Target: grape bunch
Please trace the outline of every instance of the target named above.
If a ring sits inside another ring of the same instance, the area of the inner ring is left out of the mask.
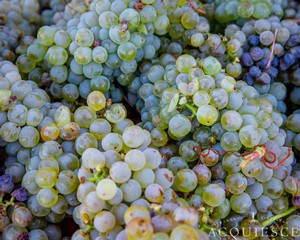
[[[265,19],[271,16],[276,16],[280,18],[284,17],[284,10],[288,5],[287,1],[267,0],[263,0],[261,1],[255,0],[237,1],[233,0],[231,1],[217,0],[215,4],[217,5],[215,12],[215,17],[217,21],[224,24],[232,21],[241,22],[252,18],[257,19]]]
[[[15,61],[18,55],[22,54],[27,47],[32,43],[33,37],[40,25],[41,17],[38,12],[40,8],[39,2],[35,0],[13,1],[9,1],[5,0],[0,2],[0,26],[1,30],[0,39],[0,61],[4,60]]]
[[[0,240],[142,240],[279,239],[297,239],[296,234],[300,233],[300,165],[298,161],[300,151],[299,70],[299,4],[294,0],[199,1],[195,0],[32,0],[12,1],[2,0],[0,6]]]

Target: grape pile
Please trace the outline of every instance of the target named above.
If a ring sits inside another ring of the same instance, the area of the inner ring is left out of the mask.
[[[12,1],[2,0],[0,4],[0,231],[0,240],[149,240],[297,239],[300,232],[300,164],[298,160],[300,153],[299,69],[300,49],[299,4],[293,0],[200,1],[186,0],[30,0]]]

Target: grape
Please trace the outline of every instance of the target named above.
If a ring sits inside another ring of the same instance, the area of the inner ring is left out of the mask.
[[[198,239],[199,235],[199,234],[192,226],[185,224],[181,224],[173,229],[171,233],[170,238],[171,240],[188,239]]]
[[[103,200],[109,200],[113,198],[116,195],[117,191],[117,187],[115,183],[112,180],[108,179],[104,179],[99,181],[96,188],[96,192],[98,197]]]
[[[58,195],[57,191],[56,191],[52,188],[44,188],[40,190],[37,195],[37,200],[38,202],[42,207],[49,208],[54,206],[58,200]]]
[[[219,186],[215,184],[209,184],[208,186],[204,188],[203,195],[203,200],[209,205],[214,207],[219,206],[224,202],[225,198],[225,192],[222,187]]]
[[[116,222],[115,218],[113,214],[107,211],[101,211],[95,216],[94,221],[94,225],[98,232],[99,231],[101,233],[105,233],[109,231],[115,227]]]
[[[232,195],[232,197],[230,199],[231,206],[234,211],[238,213],[243,213],[247,212],[250,208],[252,203],[252,201],[250,197],[247,193],[241,193],[243,194],[236,195]]]
[[[43,167],[45,168],[41,168],[36,172],[35,176],[35,180],[38,186],[42,188],[51,188],[55,185],[57,178],[57,174],[55,170],[55,169],[48,167]]]
[[[169,131],[172,132],[170,133],[176,137],[183,137],[187,135],[190,132],[191,128],[191,124],[189,120],[186,116],[180,114],[176,114],[178,115],[173,116],[170,121],[169,124]]]
[[[244,192],[246,190],[247,186],[247,180],[245,176],[242,175],[244,174],[239,173],[235,173],[227,176],[226,181],[226,186],[228,187],[228,191],[232,193],[233,194],[240,194]]]
[[[219,114],[218,110],[214,107],[210,105],[203,105],[199,107],[197,113],[197,118],[199,122],[200,123],[206,126],[210,126],[214,124],[217,120],[219,116]]]
[[[178,171],[175,177],[174,183],[177,189],[182,192],[190,192],[194,190],[196,188],[197,184],[197,177],[195,173],[192,170],[188,169],[183,169]]]

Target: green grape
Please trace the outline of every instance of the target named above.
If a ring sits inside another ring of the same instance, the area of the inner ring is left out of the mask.
[[[124,161],[128,164],[129,168],[133,171],[137,171],[142,169],[145,166],[146,162],[146,158],[143,152],[139,150],[135,149],[131,149],[133,150],[129,150],[125,156]]]
[[[114,216],[111,212],[107,211],[102,211],[98,213],[97,214],[94,219],[93,224],[94,225],[96,230],[101,233],[106,233],[113,229],[114,228],[116,224],[116,220]]]
[[[216,86],[214,78],[208,75],[203,75],[199,77],[198,76],[199,86],[200,84],[200,89],[205,90],[207,92],[215,88]]]
[[[40,139],[40,135],[38,131],[34,127],[30,126],[26,126],[22,128],[19,134],[19,140],[20,144],[24,147],[31,148],[35,147],[38,143]]]
[[[103,109],[106,105],[106,99],[103,93],[99,91],[94,91],[89,94],[87,99],[87,103],[90,108],[95,111],[99,111]]]
[[[283,187],[283,183],[279,180],[275,178],[271,178],[268,182],[263,183],[263,192],[264,194],[272,199],[276,199],[280,197],[283,193],[284,191]]]
[[[90,133],[91,133],[99,140],[103,139],[104,136],[111,132],[111,126],[107,120],[103,119],[99,118],[101,119],[97,119],[92,122],[89,129],[90,129]]]
[[[219,88],[215,88],[217,89],[213,89],[210,94],[211,94],[211,100],[210,104],[214,106],[214,107],[218,109],[222,109],[225,108],[228,103],[228,93],[224,90],[226,89]]]
[[[199,232],[191,226],[186,224],[181,224],[177,226],[172,230],[170,237],[170,240],[185,240],[189,239],[191,240],[195,240],[199,239]]]
[[[96,114],[94,110],[90,107],[84,106],[77,108],[75,112],[74,113],[74,119],[78,126],[84,128],[89,128],[91,124],[95,119],[96,121]],[[90,95],[92,96],[89,98],[92,98],[89,102],[90,105],[95,108],[96,107],[92,103],[96,104],[97,102],[98,96],[97,92],[92,92],[95,93]],[[93,99],[94,95],[96,95],[97,98],[95,99]],[[102,96],[101,93],[98,95]],[[96,106],[97,107],[98,107],[97,105]]]
[[[139,206],[131,206],[125,211],[124,216],[124,220],[127,225],[132,219],[139,218],[144,219],[150,221],[151,219],[151,217],[149,211],[145,207]]]
[[[22,187],[23,187],[29,192],[27,193],[33,194],[31,195],[37,194],[40,189],[35,180],[35,176],[37,171],[35,170],[29,170],[31,171],[27,171],[23,177],[22,182]]]
[[[203,105],[199,107],[197,113],[197,119],[199,122],[200,123],[206,126],[210,126],[214,124],[217,120],[219,116],[219,112],[214,106],[208,105]]]
[[[230,199],[231,206],[232,210],[233,210],[238,213],[243,213],[247,212],[250,208],[252,203],[252,201],[250,197],[247,193],[241,193],[243,194],[236,195],[232,195]]]
[[[222,219],[226,218],[229,214],[231,209],[230,202],[230,201],[226,198],[223,203],[219,206],[218,206],[213,209],[213,213],[212,214],[213,218],[218,219]]]
[[[84,133],[80,135],[79,136],[75,142],[75,148],[76,152],[80,155],[82,155],[85,150],[89,148],[97,148],[98,144],[97,140],[95,136],[89,133]]]
[[[35,180],[38,186],[42,188],[51,188],[55,185],[57,178],[57,173],[55,169],[48,167],[44,167],[42,168],[41,168],[37,171],[35,176]]]
[[[58,200],[58,195],[57,191],[52,188],[44,188],[39,191],[37,195],[37,200],[38,202],[42,207],[49,208],[54,206]]]
[[[188,74],[191,69],[197,65],[197,63],[195,59],[191,56],[187,54],[184,54],[179,57],[176,62],[176,67],[179,72]]]
[[[63,195],[69,194],[76,190],[79,183],[78,184],[78,180],[76,174],[69,170],[62,170],[58,175],[57,180],[55,185],[57,190],[60,192],[58,193],[65,194]]]
[[[108,179],[103,179],[99,181],[96,188],[96,192],[98,197],[103,200],[109,200],[113,198],[117,193],[117,187],[115,183],[112,180]]]
[[[278,198],[273,200],[272,211],[275,214],[280,214],[288,210],[289,206],[289,201],[287,197],[282,196]]]
[[[69,35],[66,31],[62,30],[59,30],[55,33],[54,38],[54,42],[55,44],[64,48],[66,48],[70,45],[71,41],[71,39]]]
[[[151,222],[145,219],[141,218],[134,218],[128,223],[125,230],[127,239],[130,240],[139,239],[144,240],[149,239],[152,237],[154,230],[152,225]]]
[[[102,12],[99,16],[99,23],[100,27],[109,29],[112,26],[118,23],[118,18],[116,14],[110,11],[104,11],[106,12]]]
[[[108,133],[102,140],[101,144],[103,149],[106,151],[113,150],[117,152],[119,152],[121,151],[123,147],[123,143],[122,138],[119,134],[115,133]]]
[[[240,194],[244,192],[246,190],[247,186],[247,180],[245,176],[243,174],[239,173],[235,173],[228,175],[226,178],[226,187],[229,189],[227,190],[233,194]]]
[[[36,62],[41,62],[44,58],[45,54],[46,55],[48,48],[44,45],[40,43],[30,44],[27,50],[27,55],[28,57]]]
[[[191,29],[195,29],[200,20],[199,16],[197,12],[193,10],[189,10],[191,11],[187,11],[182,15],[181,19],[181,23],[184,27],[185,28],[190,30]]]
[[[130,37],[130,32],[127,30],[125,31],[124,32],[121,24],[120,24],[112,26],[109,30],[109,36],[112,41],[118,44],[121,44],[126,42],[129,41]]]
[[[30,73],[36,66],[36,62],[28,56],[25,54],[19,56],[16,62],[16,66],[17,66],[20,72],[25,73]]]
[[[150,5],[145,5],[141,11],[139,12],[140,16],[141,22],[146,23],[150,23],[154,22],[155,18],[156,20],[157,14],[155,8]],[[148,4],[152,4],[150,3],[145,3]],[[142,2],[145,4],[143,0]]]
[[[247,163],[245,167],[242,167],[242,172],[243,172],[245,176],[250,177],[255,177],[261,174],[262,170],[262,163],[258,160],[254,160],[256,161],[252,161],[248,163]]]
[[[90,30],[86,28],[81,28],[83,29],[80,29],[76,32],[75,39],[76,44],[81,47],[91,47],[93,45],[94,41],[94,35],[91,30]]]
[[[221,119],[222,126],[225,130],[230,131],[237,131],[242,125],[242,118],[239,113],[233,110],[228,110],[230,111],[226,111],[222,116]]]
[[[117,183],[122,183],[126,182],[130,179],[131,175],[131,170],[128,164],[125,162],[117,161],[119,162],[116,162],[111,165],[109,173],[112,180]],[[137,176],[141,173],[137,172],[135,172],[134,179],[136,180]],[[146,170],[147,169],[143,169],[139,172],[145,172]],[[145,179],[147,179],[147,174],[146,173],[144,181]],[[153,179],[154,177],[154,172],[153,174]],[[154,179],[153,180],[154,182]]]
[[[106,118],[109,122],[113,123],[117,123],[124,119],[125,118],[127,113],[126,112],[126,108],[121,104],[114,103],[116,104],[112,104],[110,108],[106,111]]]
[[[170,24],[169,18],[167,16],[163,15],[162,15],[160,16],[159,16],[155,19],[154,24],[154,25],[156,32],[157,35],[163,35],[168,32],[167,31],[167,30]]]
[[[182,169],[178,171],[175,177],[174,183],[177,189],[182,192],[190,192],[194,190],[196,188],[197,184],[197,177],[195,173],[192,170],[188,169]]]
[[[105,155],[97,149],[95,148],[87,148],[83,153],[81,158],[82,162],[82,166],[88,169],[98,170],[98,171],[105,166]]]
[[[2,125],[0,130],[1,136],[2,139],[7,142],[14,142],[18,140],[20,134],[21,128],[20,126],[12,122],[7,122]]]
[[[130,43],[131,42],[127,42],[125,43],[121,43],[123,44],[119,45],[117,52],[119,57],[124,61],[133,61],[136,56],[137,50],[134,44]]]
[[[153,169],[158,168],[162,161],[162,157],[160,153],[157,149],[153,148],[148,148],[143,151],[146,159],[145,168]],[[123,138],[124,140],[124,135]]]
[[[43,26],[38,30],[37,37],[39,41],[43,44],[47,46],[51,46],[54,42],[54,38],[56,31],[57,30],[53,27],[47,26]]]
[[[198,47],[202,46],[205,42],[205,41],[204,37],[202,33],[194,33],[191,37],[191,45],[194,47]]]
[[[205,74],[213,76],[217,74],[221,71],[222,67],[220,63],[216,58],[210,56],[206,58],[201,62],[201,65]]]
[[[57,126],[62,126],[66,124],[70,123],[71,119],[71,113],[69,108],[65,106],[60,106],[56,111],[54,115],[54,120]]]
[[[92,57],[94,61],[101,64],[102,63],[106,62],[107,58],[108,58],[108,54],[106,49],[105,48],[101,46],[96,46],[98,47],[93,48],[92,53]]]
[[[210,184],[204,188],[203,193],[203,201],[209,205],[210,206],[215,207],[219,206],[224,202],[225,198],[225,193],[224,189],[220,186],[216,184]]]
[[[49,60],[49,62],[53,65],[57,66],[61,66],[61,65],[65,64],[68,59],[68,55],[67,51],[63,48],[59,46],[53,46],[49,48],[47,52]]]
[[[238,15],[242,18],[250,18],[254,12],[254,8],[253,4],[249,1],[247,1],[240,3],[240,4],[237,9],[237,11]]]
[[[239,138],[241,142],[245,147],[250,148],[251,148],[259,144],[261,137],[260,131],[259,131],[257,127],[249,125],[241,128],[239,132]]]
[[[59,165],[56,159],[53,158],[53,159],[42,160],[39,164],[39,169],[44,168],[51,168],[55,170],[57,175],[59,172]]]
[[[269,3],[270,2],[264,1],[257,2],[259,1],[255,2],[254,7],[254,11],[252,16],[255,18],[260,19],[266,18],[269,17],[269,16],[271,12],[271,7]]]
[[[91,62],[93,58],[92,57],[92,50],[88,47],[79,47],[75,50],[74,54],[74,58],[75,60],[78,64],[85,65]]]
[[[83,66],[83,72],[84,76],[90,79],[96,78],[97,77],[101,75],[103,71],[103,69],[102,65],[93,61],[91,61],[91,62]]]
[[[131,30],[132,30],[138,27],[140,22],[140,17],[139,13],[135,10],[133,9],[127,8],[120,14],[119,19],[120,22],[123,23],[125,22],[128,26],[128,29]]]
[[[169,130],[173,136],[174,135],[176,137],[183,137],[187,135],[190,131],[192,126],[190,120],[185,116],[181,114],[176,114],[178,115],[173,116],[170,121],[169,124]]]

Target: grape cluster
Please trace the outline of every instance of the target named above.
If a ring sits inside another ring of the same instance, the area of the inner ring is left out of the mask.
[[[300,165],[297,160],[300,152],[300,120],[298,88],[299,50],[299,4],[293,0],[206,1],[202,3],[196,0],[41,0],[3,1],[0,7],[0,72],[0,240],[149,240],[270,239],[262,235],[271,233],[276,239],[283,236],[290,239],[300,232],[299,210],[300,206]]]
[[[16,57],[24,52],[27,46],[31,44],[33,40],[33,36],[40,25],[41,17],[38,12],[40,8],[39,2],[35,0],[13,1],[9,1],[5,0],[0,2],[0,27],[1,31],[0,38],[0,61],[4,60],[15,61]]]
[[[250,18],[259,19],[263,19],[267,18],[271,16],[276,16],[282,18],[284,14],[284,10],[288,5],[287,1],[283,1],[271,0],[272,1],[265,0],[259,1],[255,0],[245,1],[233,1],[235,0],[229,1],[219,0],[215,2],[217,6],[215,10],[215,19],[221,23],[227,23],[233,21],[242,22]]]

